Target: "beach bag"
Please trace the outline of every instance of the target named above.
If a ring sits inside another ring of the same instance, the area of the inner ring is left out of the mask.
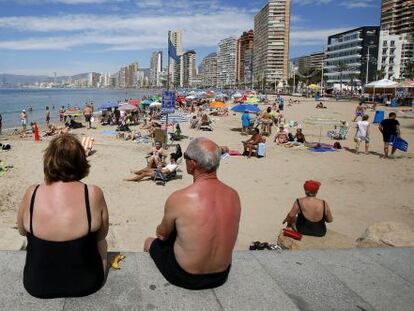
[[[264,143],[259,143],[257,149],[257,156],[260,157],[264,157],[266,153],[266,144]]]
[[[338,141],[334,143],[333,148],[336,149],[342,149],[342,146],[341,145]]]
[[[283,231],[283,235],[297,240],[301,240],[302,236],[302,234],[290,228],[284,228]]]
[[[408,151],[408,142],[403,139],[397,136],[393,135],[391,135],[389,143],[395,148],[401,151],[406,152]]]

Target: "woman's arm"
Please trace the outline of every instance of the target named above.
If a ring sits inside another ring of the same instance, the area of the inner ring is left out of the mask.
[[[325,210],[326,222],[330,223],[333,222],[333,217],[329,206],[327,202],[325,202]]]
[[[287,223],[288,226],[290,226],[296,223],[296,214],[297,216],[299,209],[299,205],[298,207],[297,201],[295,201],[292,208],[282,223],[283,224]]]
[[[99,253],[102,259],[104,271],[107,267],[107,243],[106,239],[109,229],[109,216],[107,206],[102,190],[98,187],[94,187],[96,192],[96,197],[97,207],[101,214],[101,225],[98,231],[97,236],[97,244]]]
[[[30,204],[29,202],[35,186],[33,185],[26,190],[22,199],[22,200],[19,205],[17,217],[17,225],[20,235],[25,236],[26,236],[27,232],[25,228],[24,227],[24,218],[26,211]]]

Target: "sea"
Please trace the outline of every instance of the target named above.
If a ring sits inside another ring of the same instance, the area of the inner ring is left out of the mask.
[[[161,94],[161,90],[139,89],[65,89],[52,88],[48,89],[16,88],[0,88],[0,113],[3,119],[3,129],[20,127],[20,112],[25,108],[28,115],[28,125],[31,122],[45,123],[45,107],[49,106],[52,123],[59,121],[59,108],[63,106],[66,107],[78,107],[82,109],[86,103],[94,102],[94,108],[98,108],[101,103],[124,101],[130,99],[140,99],[144,96]]]

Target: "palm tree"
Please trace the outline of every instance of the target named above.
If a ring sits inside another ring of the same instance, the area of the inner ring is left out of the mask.
[[[348,69],[348,65],[347,64],[343,62],[339,62],[336,66],[336,70],[340,73],[340,91],[342,94],[342,88],[343,80],[342,82],[343,76],[343,72],[347,70]]]

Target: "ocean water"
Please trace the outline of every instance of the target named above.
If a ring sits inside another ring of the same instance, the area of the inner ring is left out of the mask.
[[[93,102],[96,109],[102,103],[122,101],[132,98],[141,98],[146,95],[152,95],[162,93],[158,90],[121,89],[117,90],[111,89],[4,89],[0,88],[0,113],[3,118],[3,129],[18,127],[20,126],[20,113],[22,109],[26,109],[28,116],[28,123],[33,122],[45,123],[45,107],[49,106],[52,123],[58,121],[59,117],[59,109],[61,106],[70,107],[78,107],[83,108],[86,102]],[[28,111],[28,107],[32,107],[32,111]]]

